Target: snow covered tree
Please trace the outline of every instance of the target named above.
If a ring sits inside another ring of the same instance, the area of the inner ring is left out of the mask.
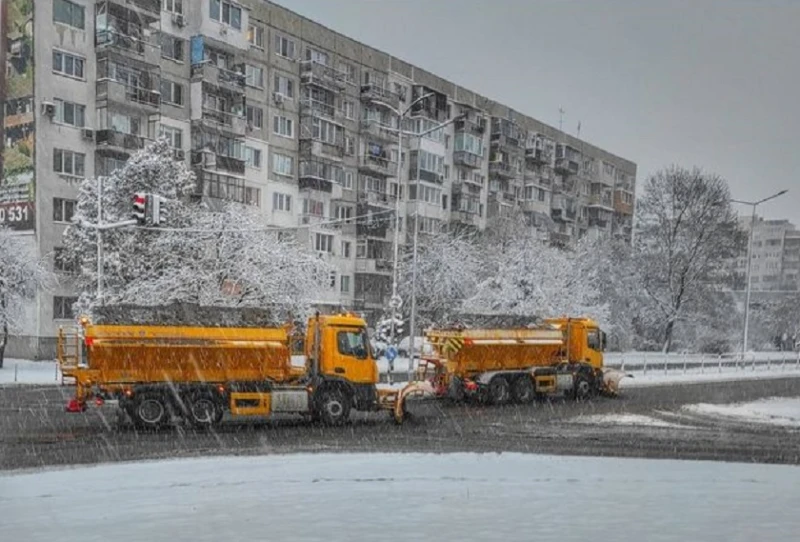
[[[562,250],[530,237],[524,237],[507,243],[504,254],[496,255],[498,267],[497,272],[483,279],[479,284],[475,294],[464,303],[465,312],[534,316],[543,318],[563,315],[592,317],[603,323],[607,316],[607,307],[601,300],[599,283],[603,278],[589,266],[581,266],[581,253],[574,250]]]
[[[34,296],[38,287],[46,287],[52,284],[54,277],[43,262],[37,257],[33,246],[29,239],[13,233],[5,227],[0,227],[0,368],[2,368],[9,335],[17,330],[19,321],[21,320],[24,302]]]
[[[708,292],[719,290],[732,275],[731,262],[742,252],[745,237],[738,224],[736,215],[731,207],[727,183],[719,176],[708,174],[697,168],[691,170],[673,166],[656,173],[647,180],[643,196],[638,203],[638,221],[636,237],[637,265],[642,272],[644,290],[651,301],[660,321],[662,349],[666,352],[671,349],[676,325],[683,317],[688,308],[701,299],[714,299]]]
[[[415,325],[420,329],[431,323],[444,321],[448,315],[459,311],[464,300],[474,293],[479,280],[482,264],[474,237],[467,234],[440,232],[420,239],[417,256],[416,295],[417,321]],[[413,278],[413,253],[409,248],[401,262],[399,291],[406,304],[403,309],[410,310]]]
[[[329,275],[329,266],[310,251],[297,244],[292,237],[268,226],[258,212],[236,203],[221,204],[216,210],[190,200],[196,189],[194,175],[183,162],[174,160],[169,143],[163,138],[132,156],[125,165],[100,181],[88,179],[81,184],[74,223],[65,233],[65,247],[80,263],[79,285],[85,290],[79,303],[83,311],[90,314],[99,305],[157,306],[171,304],[193,304],[199,306],[251,307],[268,308],[284,313],[304,314],[311,302],[317,300],[323,283]],[[97,201],[98,186],[102,187],[103,224],[130,218],[133,193],[144,192],[163,197],[161,225],[157,228],[129,227],[103,231],[101,235],[103,250],[103,280],[102,299],[96,299],[97,230],[91,226],[97,222]]]

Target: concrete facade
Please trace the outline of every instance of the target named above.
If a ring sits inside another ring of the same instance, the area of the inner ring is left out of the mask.
[[[800,233],[794,224],[787,220],[775,219],[766,219],[757,216],[754,223],[751,270],[751,289],[755,292],[795,292],[800,290]],[[741,277],[742,281],[746,280],[746,270],[747,258],[744,254],[737,262],[737,274]],[[751,220],[749,216],[740,222],[749,234],[751,227]]]
[[[40,254],[55,258],[80,178],[109,173],[150,140],[165,132],[172,138],[177,157],[187,161],[198,174],[198,196],[210,201],[227,199],[258,207],[270,223],[296,229],[298,237],[339,269],[322,303],[369,312],[381,311],[390,292],[393,260],[394,208],[401,197],[401,243],[418,227],[423,234],[445,227],[484,230],[487,220],[518,208],[554,242],[567,244],[584,235],[612,234],[630,240],[637,165],[381,51],[368,46],[264,0],[57,0],[35,3],[34,19],[36,225],[31,237]],[[24,332],[9,345],[9,356],[52,357],[57,326],[71,322],[70,302],[76,295],[65,268],[59,292],[39,294],[30,309]],[[447,126],[424,137],[406,137],[399,157],[396,110],[409,110],[402,128],[419,132],[452,120]],[[80,75],[55,65],[57,52],[83,62]],[[63,103],[83,107],[82,122],[64,122]],[[432,95],[412,106],[415,98]],[[64,24],[64,12],[74,17]]]

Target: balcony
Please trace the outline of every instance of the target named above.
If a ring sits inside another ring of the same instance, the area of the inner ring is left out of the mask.
[[[467,116],[455,121],[454,124],[455,131],[461,131],[471,133],[475,135],[482,135],[485,133],[487,121],[485,117],[481,116],[477,116],[471,117]]]
[[[600,228],[604,229],[608,227],[610,223],[609,219],[605,218],[595,217],[590,217],[588,220],[589,227],[593,227]]]
[[[362,120],[360,124],[362,132],[384,142],[388,142],[392,143],[397,141],[398,137],[398,131],[394,127],[382,124],[376,120]]]
[[[551,161],[551,156],[545,149],[539,148],[527,148],[525,151],[525,156],[527,160],[534,164],[549,164]]]
[[[613,208],[612,199],[610,194],[603,195],[593,195],[589,197],[589,206],[592,207],[600,208],[611,211]]]
[[[336,120],[337,110],[334,105],[320,101],[308,98],[300,100],[300,114],[305,116],[325,118],[331,120]]]
[[[245,161],[234,157],[220,155],[216,155],[216,167],[217,169],[240,175],[245,175]]]
[[[124,154],[129,154],[133,151],[143,149],[151,140],[137,135],[124,133],[109,129],[103,129],[95,131],[95,141],[99,147],[104,147],[110,150],[114,150]]]
[[[565,222],[574,222],[576,219],[577,213],[575,209],[559,207],[554,206],[551,210],[551,215],[554,220]]]
[[[452,211],[450,217],[451,221],[457,223],[461,225],[465,225],[475,227],[480,227],[481,218],[479,214],[466,211],[457,210],[459,211]]]
[[[375,103],[379,102],[387,105],[395,109],[399,108],[400,99],[398,94],[377,85],[370,84],[361,86],[361,100]]]
[[[132,58],[149,65],[156,66],[160,65],[161,59],[161,50],[159,44],[150,42],[112,30],[103,30],[97,29],[95,37],[95,43],[98,63],[105,57],[117,55],[117,57],[126,58]]]
[[[110,10],[113,13],[118,13],[122,9],[139,15],[139,19],[152,22],[160,18],[162,0],[107,0],[103,2],[98,2],[98,6],[104,4],[113,6]]]
[[[366,172],[385,177],[394,177],[397,173],[397,163],[385,158],[367,155],[359,157],[359,169],[360,169]]]
[[[482,157],[478,155],[465,151],[457,151],[453,153],[453,161],[454,165],[457,165],[475,169],[480,169],[482,166]]]
[[[565,158],[556,158],[554,170],[558,173],[565,175],[574,175],[578,173],[580,168],[578,162]]]
[[[396,204],[396,199],[391,195],[383,192],[367,191],[358,191],[357,200],[360,203],[365,203],[373,206],[388,207],[394,207]]]
[[[119,104],[137,104],[153,113],[159,111],[161,97],[159,91],[146,88],[130,86],[120,82],[108,79],[102,79],[97,81],[96,86],[96,97],[99,102],[111,102]],[[97,105],[101,107],[106,104],[101,103]]]
[[[222,90],[237,95],[244,94],[245,90],[245,75],[237,71],[232,71],[221,68],[207,61],[201,63],[192,65],[192,79],[195,81],[202,81],[205,83],[213,85]]]
[[[333,68],[312,60],[308,60],[300,62],[301,84],[313,85],[336,92],[342,91],[346,86],[346,74]]]
[[[311,159],[317,157],[327,158],[337,160],[341,160],[344,155],[344,145],[343,138],[334,142],[329,142],[310,138],[312,137],[304,137],[301,131],[299,152],[302,159]]]
[[[516,137],[500,133],[492,133],[490,139],[491,146],[510,151],[516,151],[520,149],[520,140]]]
[[[247,122],[244,116],[228,111],[224,111],[203,107],[202,110],[201,118],[192,122],[198,122],[204,127],[210,128],[215,131],[221,131],[238,138],[244,137],[246,133]]]
[[[506,179],[511,179],[516,176],[516,172],[509,162],[502,161],[489,161],[489,171],[490,175],[501,178]]]
[[[378,258],[372,259],[358,258],[355,263],[355,273],[381,274],[390,275],[393,273],[393,265],[391,260]]]

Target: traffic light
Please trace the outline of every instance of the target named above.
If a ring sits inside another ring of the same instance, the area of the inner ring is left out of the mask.
[[[139,225],[144,225],[146,222],[146,214],[148,195],[145,193],[135,193],[133,200],[133,211],[132,215],[134,219],[136,219]]]
[[[150,194],[148,198],[148,202],[150,209],[150,221],[152,225],[156,226],[160,224],[161,220],[161,207],[162,199],[159,195]]]

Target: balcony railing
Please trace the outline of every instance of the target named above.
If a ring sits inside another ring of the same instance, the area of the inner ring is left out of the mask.
[[[475,118],[462,118],[454,122],[455,131],[463,131],[472,133],[478,135],[484,134],[486,127],[486,117],[477,117]]]
[[[301,83],[314,85],[336,91],[340,91],[346,87],[346,73],[331,67],[312,60],[301,61]]]
[[[235,174],[244,175],[245,171],[245,161],[241,159],[222,155],[216,155],[216,165],[217,169],[221,169]]]
[[[201,63],[192,65],[192,75],[193,79],[198,79],[216,86],[220,88],[236,94],[242,94],[245,90],[245,82],[246,78],[244,74],[237,71],[226,70],[215,65],[207,61]]]
[[[337,111],[334,105],[320,101],[308,98],[300,100],[300,111],[302,115],[306,115],[314,117],[324,117],[332,120],[335,119]]]
[[[102,79],[97,81],[96,88],[97,100],[106,100],[121,104],[134,103],[157,109],[160,107],[161,97],[159,91],[141,87],[134,87],[121,82],[109,79]]]
[[[95,35],[95,44],[98,51],[107,50],[115,51],[127,55],[134,55],[148,64],[157,65],[160,63],[161,51],[159,44],[151,42],[113,30],[101,29],[97,28]]]
[[[246,118],[242,115],[228,111],[223,111],[206,107],[203,107],[201,119],[203,122],[215,127],[225,130],[237,136],[245,136],[247,124]]]
[[[603,195],[605,196],[597,195],[593,195],[589,197],[589,206],[606,208],[607,209],[612,209],[613,207],[612,199],[610,195]]]
[[[360,124],[362,131],[374,137],[384,141],[396,141],[398,138],[398,133],[397,129],[391,126],[383,124],[376,120],[363,119]]]
[[[550,163],[552,158],[550,154],[544,149],[538,148],[527,148],[525,152],[526,159],[527,159],[533,163],[540,164],[545,164]]]
[[[359,157],[359,167],[370,172],[383,176],[395,176],[397,172],[397,163],[387,159],[368,155]]]
[[[515,175],[515,171],[511,164],[507,162],[501,161],[489,161],[489,172],[490,174],[505,178],[513,178]]]
[[[366,203],[371,205],[384,206],[395,206],[395,197],[387,193],[363,190],[358,192],[357,199],[359,203]]]
[[[375,102],[381,102],[388,105],[393,108],[398,109],[400,101],[398,94],[379,86],[373,84],[361,85],[361,99],[366,101]]]
[[[557,158],[555,162],[555,171],[562,174],[569,174],[574,175],[578,173],[580,168],[578,162],[564,158]]]
[[[137,135],[120,132],[110,129],[103,129],[95,131],[95,140],[98,145],[120,149],[124,149],[124,151],[139,150],[144,148],[149,141],[148,139]]]
[[[453,155],[453,160],[454,164],[466,167],[477,169],[481,168],[482,164],[482,157],[473,153],[465,151],[455,151]]]

